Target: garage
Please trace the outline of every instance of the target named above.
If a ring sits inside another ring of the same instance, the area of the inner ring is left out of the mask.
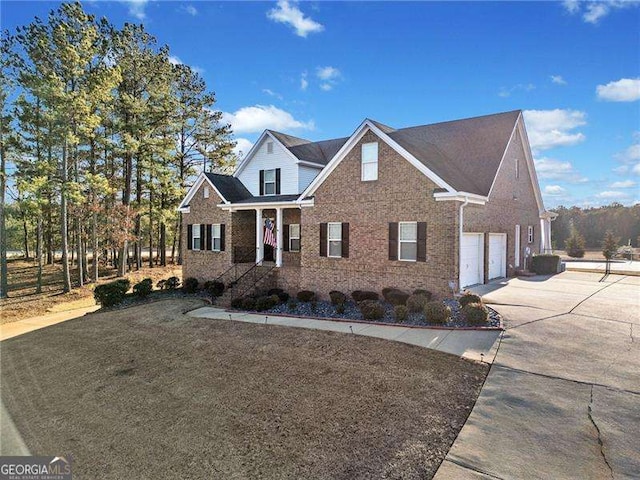
[[[460,270],[460,282],[461,288],[473,285],[484,283],[484,235],[481,233],[464,233],[462,236],[461,255]]]
[[[488,271],[488,280],[506,277],[506,242],[507,244],[506,234],[494,233],[489,233],[489,250],[488,254],[489,258]]]

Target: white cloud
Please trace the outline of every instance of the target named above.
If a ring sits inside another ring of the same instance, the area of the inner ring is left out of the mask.
[[[266,88],[262,90],[263,92],[264,93],[270,96],[277,98],[281,100],[283,99],[282,95],[278,93],[271,90],[271,89]]]
[[[633,144],[623,151],[614,155],[615,159],[623,164],[613,169],[614,172],[621,175],[630,174],[640,176],[640,142]],[[636,133],[636,139],[638,136]]]
[[[279,0],[276,7],[267,12],[267,17],[275,22],[287,24],[295,30],[296,35],[305,38],[311,33],[316,33],[324,30],[324,26],[309,17],[305,17],[297,5],[297,2],[290,2],[286,0]]]
[[[623,181],[617,181],[611,184],[610,188],[614,189],[627,188],[632,188],[636,186],[637,184],[635,181],[631,180],[625,180]]]
[[[598,85],[596,88],[596,93],[599,99],[607,101],[620,102],[630,102],[640,99],[640,78],[631,79],[629,78],[624,78],[617,81],[613,81],[605,85]]]
[[[192,16],[197,16],[198,12],[198,11],[195,6],[191,5],[182,5],[182,10]]]
[[[640,4],[639,0],[620,0],[598,1],[588,1],[566,0],[562,3],[566,11],[571,14],[581,14],[583,20],[588,23],[596,24],[603,18],[615,10],[637,6]]]
[[[266,129],[283,130],[293,130],[297,129],[308,130],[313,130],[315,126],[313,121],[304,122],[296,119],[288,112],[271,105],[267,106],[263,105],[257,105],[239,108],[235,113],[223,112],[222,122],[231,124],[234,133],[252,133],[261,132]]]
[[[243,158],[251,149],[253,147],[253,143],[249,140],[245,138],[235,138],[236,144],[233,150],[239,158]]]
[[[499,96],[504,98],[508,97],[513,93],[517,91],[521,91],[530,92],[536,88],[534,84],[531,83],[527,84],[518,84],[509,88],[503,86],[498,94]]]
[[[145,9],[147,4],[149,0],[123,0],[128,6],[128,13],[134,17],[138,20],[142,21],[146,19],[146,14]]]
[[[332,84],[327,83],[323,83],[320,85],[320,89],[324,91],[329,91],[333,88]]]
[[[169,63],[173,65],[185,65],[183,61],[177,56],[173,55],[170,55],[168,59]],[[205,70],[199,67],[189,65],[189,68],[193,71],[197,73],[202,74]]]
[[[546,195],[553,196],[561,196],[565,194],[566,193],[566,189],[558,185],[547,185],[544,189],[543,193]]]
[[[575,170],[572,164],[567,161],[561,161],[550,158],[543,157],[541,158],[536,158],[535,163],[536,171],[540,179],[546,179],[561,180],[572,183],[584,183],[588,181],[588,179]]]
[[[585,135],[580,132],[572,132],[578,127],[586,124],[586,116],[585,112],[567,109],[556,109],[552,110],[525,110],[523,113],[531,146],[535,150],[542,150],[562,146],[568,146],[577,144],[585,140]]]
[[[309,83],[307,79],[307,73],[306,71],[301,74],[300,83],[300,89],[304,91],[307,89]]]
[[[331,66],[325,66],[323,67],[317,67],[316,74],[317,78],[321,80],[320,89],[324,91],[329,91],[338,83],[342,76],[341,72],[338,68]]]
[[[565,79],[560,75],[550,75],[550,80],[551,78],[552,83],[559,85],[567,85],[567,83]]]
[[[628,194],[618,191],[604,191],[597,194],[596,193],[596,197],[604,199],[617,199],[624,198],[628,197]]]

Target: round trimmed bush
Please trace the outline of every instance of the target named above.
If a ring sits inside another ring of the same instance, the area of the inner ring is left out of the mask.
[[[130,281],[127,279],[119,279],[108,283],[97,286],[94,291],[94,297],[97,303],[104,307],[110,307],[118,304],[123,301],[130,286]]]
[[[474,303],[482,303],[481,297],[475,294],[471,293],[464,293],[458,300],[462,308],[469,304]]]
[[[424,289],[417,289],[413,291],[413,295],[420,295],[425,296],[427,297],[427,301],[431,301],[433,299],[433,295],[432,292],[429,291]]]
[[[479,303],[469,303],[462,308],[462,313],[466,320],[468,324],[476,326],[480,326],[488,324],[488,317],[489,313],[487,308],[483,304]]]
[[[377,292],[369,291],[363,291],[357,290],[351,293],[351,295],[354,301],[359,302],[365,301],[368,300],[376,301],[380,298]]]
[[[175,276],[171,276],[173,277],[169,277],[166,281],[166,289],[171,290],[176,290],[180,285],[180,279]]]
[[[410,295],[409,294],[398,289],[395,289],[388,292],[385,298],[390,303],[394,305],[405,305]]]
[[[309,302],[315,300],[316,296],[315,292],[307,290],[302,290],[297,293],[297,299],[302,302]]]
[[[436,324],[445,325],[451,315],[451,309],[446,305],[442,302],[438,301],[431,301],[426,304],[424,308],[424,313],[427,321]]]
[[[388,293],[392,291],[399,290],[398,288],[394,287],[384,287],[381,292],[384,299],[388,301],[387,298]]]
[[[329,296],[333,305],[344,305],[344,304],[347,300],[347,296],[343,293],[339,291],[333,291],[329,292]]]
[[[141,298],[145,298],[152,292],[153,288],[152,278],[146,278],[141,281],[137,283],[133,286],[133,293],[137,296]]]
[[[241,305],[242,309],[247,310],[255,310],[256,308],[256,299],[255,299],[251,297],[243,297]]]
[[[344,314],[345,312],[345,305],[346,304],[342,303],[337,305],[336,306],[335,310],[337,314]]]
[[[276,294],[271,296],[262,296],[256,299],[255,304],[255,309],[258,311],[263,311],[271,309],[279,303],[279,298]]]
[[[162,279],[157,282],[156,287],[161,290],[165,290],[166,288],[166,279]]]
[[[297,303],[295,299],[294,298],[290,298],[287,304],[287,307],[289,311],[295,311],[297,307]]]
[[[194,293],[198,290],[199,283],[197,279],[192,277],[188,277],[190,278],[185,279],[182,288],[185,293]]]
[[[375,300],[362,300],[358,305],[364,319],[371,320],[377,320],[383,317],[385,312],[382,304]]]
[[[219,297],[224,293],[225,287],[224,283],[218,280],[211,281],[207,281],[204,285],[204,289],[213,297]]]
[[[406,306],[410,312],[415,313],[423,311],[425,306],[430,300],[427,296],[420,294],[414,294],[409,296],[406,302]]]
[[[409,310],[406,305],[396,305],[394,308],[394,316],[397,323],[401,323],[405,322],[408,316]]]
[[[235,309],[241,309],[242,307],[243,301],[244,299],[240,297],[239,297],[231,300],[231,307]]]
[[[269,295],[277,295],[279,299],[279,303],[283,303],[288,301],[289,297],[289,294],[282,289],[280,288],[272,288],[266,293]]]

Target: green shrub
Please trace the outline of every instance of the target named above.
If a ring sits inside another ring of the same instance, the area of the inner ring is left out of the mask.
[[[473,303],[482,303],[481,297],[477,295],[472,293],[466,292],[458,300],[462,308],[468,304]]]
[[[255,310],[256,308],[256,299],[255,299],[251,297],[243,297],[241,305],[243,310]]]
[[[271,296],[261,296],[255,300],[255,309],[258,311],[263,311],[268,310],[276,306],[279,302],[279,298],[276,294]]]
[[[94,297],[97,303],[104,307],[110,307],[118,304],[123,301],[130,286],[130,283],[128,279],[118,279],[118,280],[97,286],[94,291]]]
[[[198,289],[199,283],[197,279],[192,277],[190,277],[186,279],[185,280],[182,288],[185,293],[195,293]]]
[[[388,301],[387,296],[389,292],[399,290],[398,288],[394,287],[384,287],[381,292],[384,299]]]
[[[161,290],[165,290],[166,288],[166,279],[162,279],[157,282],[156,287]]]
[[[405,305],[410,295],[409,294],[398,289],[394,289],[387,292],[385,299],[390,303],[394,305]]]
[[[413,291],[413,295],[421,295],[427,297],[427,301],[431,301],[433,297],[432,291],[431,293],[430,291],[423,289],[417,289]]]
[[[424,308],[424,313],[427,321],[432,323],[444,325],[447,322],[451,315],[451,309],[446,305],[442,302],[438,301],[431,301],[426,304]]]
[[[244,299],[240,297],[239,297],[231,300],[231,307],[235,309],[241,309],[242,307],[243,301]]]
[[[335,308],[337,314],[343,314],[345,311],[345,304],[343,303],[339,303],[341,304],[337,304]]]
[[[180,279],[175,276],[171,276],[173,277],[169,277],[166,281],[166,289],[171,290],[176,290],[180,285]]]
[[[315,292],[307,290],[302,290],[297,293],[297,299],[302,302],[308,302],[313,301],[316,297],[316,296]]]
[[[560,262],[560,258],[558,255],[545,254],[541,255],[537,255],[533,256],[531,264],[531,270],[537,274],[541,275],[546,274],[555,274],[558,270],[558,266]]]
[[[133,293],[137,296],[143,298],[148,296],[152,292],[153,288],[152,278],[146,278],[141,281],[137,283],[133,286]]]
[[[360,302],[359,301],[358,305],[364,319],[371,320],[376,320],[381,319],[384,315],[385,311],[383,305],[376,300],[364,300]]]
[[[295,311],[297,308],[297,303],[295,299],[292,298],[288,300],[287,307],[290,312],[291,311]]]
[[[345,294],[339,291],[333,291],[329,292],[329,296],[333,305],[343,305],[347,300],[347,298]]]
[[[463,315],[467,321],[468,324],[477,326],[486,325],[488,321],[488,310],[483,304],[479,303],[469,303],[463,307],[462,312]]]
[[[310,302],[310,308],[313,313],[315,313],[317,310],[317,302],[315,299]]]
[[[282,289],[278,288],[272,288],[266,293],[269,295],[277,295],[279,299],[279,303],[283,303],[288,301],[289,297],[289,294]]]
[[[426,304],[429,302],[430,298],[424,295],[420,294],[414,294],[408,297],[406,302],[406,306],[410,312],[415,313],[423,311]]]
[[[213,297],[218,297],[222,295],[225,291],[225,287],[224,283],[218,280],[214,280],[212,281],[207,281],[204,285],[204,289]]]
[[[578,231],[573,224],[571,225],[570,236],[565,241],[565,247],[567,255],[574,258],[580,258],[584,257],[585,251],[585,242],[584,238]]]
[[[406,305],[396,305],[394,308],[394,314],[395,320],[397,323],[401,323],[405,322],[408,316],[409,310]]]
[[[368,300],[376,301],[380,298],[379,297],[378,293],[371,291],[363,291],[357,290],[351,293],[351,295],[354,301],[359,302],[365,301]]]

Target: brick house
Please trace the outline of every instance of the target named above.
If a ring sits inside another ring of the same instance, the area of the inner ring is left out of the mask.
[[[397,130],[367,118],[350,137],[314,142],[269,130],[265,131],[231,176],[209,173],[201,174],[178,208],[183,214],[183,275],[203,281],[219,278],[231,284],[251,270],[253,278],[242,286],[245,291],[264,279],[291,292],[309,288],[324,298],[333,288],[347,292],[358,289],[377,290],[390,286],[410,290],[423,287],[439,294],[513,275],[516,270],[525,268],[529,255],[550,249],[550,226],[554,215],[544,208],[521,111],[515,111]],[[275,246],[264,244],[273,233]]]

